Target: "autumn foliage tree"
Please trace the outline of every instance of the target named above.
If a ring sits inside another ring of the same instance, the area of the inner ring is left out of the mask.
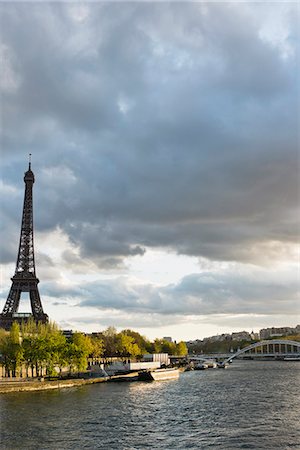
[[[1,362],[4,367],[7,376],[16,376],[21,366],[25,367],[27,376],[41,376],[45,375],[53,376],[62,371],[63,367],[69,367],[69,372],[83,371],[87,368],[88,358],[97,359],[117,357],[122,358],[141,358],[144,353],[167,353],[171,355],[183,356],[187,354],[187,348],[184,342],[176,343],[161,339],[156,339],[153,343],[135,331],[128,329],[119,332],[112,326],[101,332],[91,336],[76,331],[68,340],[54,322],[43,324],[30,320],[20,327],[17,323],[13,324],[10,332],[0,329],[0,348]]]

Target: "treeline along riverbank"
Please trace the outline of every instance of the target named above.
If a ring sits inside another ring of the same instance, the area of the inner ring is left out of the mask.
[[[19,327],[17,323],[13,324],[10,333],[0,328],[0,362],[2,369],[2,377],[22,377],[29,378],[62,375],[63,372],[73,374],[83,371],[87,368],[88,360],[103,361],[114,358],[133,358],[138,360],[146,353],[166,353],[181,356],[187,354],[187,348],[184,342],[175,343],[157,339],[151,342],[133,330],[124,330],[119,333],[112,327],[93,335],[87,335],[77,332],[73,333],[70,337],[66,337],[55,323],[43,324],[36,324],[33,320]]]

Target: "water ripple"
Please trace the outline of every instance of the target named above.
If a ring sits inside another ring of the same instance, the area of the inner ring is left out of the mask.
[[[109,383],[53,392],[38,392],[6,395],[0,398],[0,413],[1,449],[9,450],[26,449],[56,450],[81,449],[130,450],[159,449],[204,449],[234,450],[239,449],[271,450],[300,449],[300,437],[298,419],[300,409],[299,388],[300,365],[296,363],[273,362],[235,361],[227,371],[213,370],[183,373],[178,380],[153,383]]]

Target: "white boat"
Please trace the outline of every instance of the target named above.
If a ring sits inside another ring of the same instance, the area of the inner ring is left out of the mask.
[[[141,371],[140,371],[138,375],[138,379],[141,381],[158,381],[163,380],[176,379],[179,377],[179,373],[180,373],[179,369],[173,368],[167,368],[165,369],[158,369],[150,371],[151,370]]]
[[[217,364],[216,362],[211,360],[212,361],[206,361],[205,363],[208,367],[209,368],[217,368]]]
[[[209,367],[207,363],[197,363],[196,365],[195,363],[194,370],[204,370],[209,368],[207,367]]]
[[[300,357],[294,356],[296,357],[289,356],[291,357],[284,357],[283,360],[286,361],[300,361]]]

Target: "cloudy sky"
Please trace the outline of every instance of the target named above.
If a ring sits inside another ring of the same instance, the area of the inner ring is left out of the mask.
[[[28,154],[32,152],[32,168],[35,174],[34,196],[35,248],[40,292],[45,312],[62,327],[86,331],[97,331],[112,325],[120,329],[130,327],[151,338],[171,335],[174,339],[192,339],[230,331],[258,329],[272,325],[295,326],[299,320],[299,35],[300,12],[297,3],[189,2],[6,3],[1,2],[0,86],[1,92],[1,179],[0,183],[1,245],[0,308],[4,305],[15,269],[24,191],[23,175],[28,165]],[[24,293],[19,312],[28,310],[28,299]]]

